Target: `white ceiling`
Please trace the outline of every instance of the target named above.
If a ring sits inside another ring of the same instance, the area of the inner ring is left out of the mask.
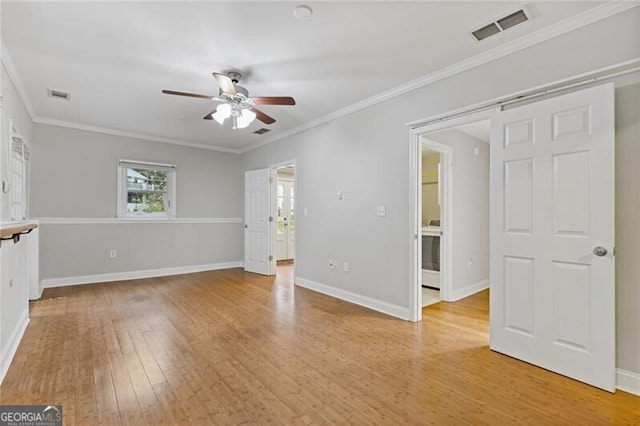
[[[468,32],[522,7],[522,2],[379,2],[313,2],[314,15],[308,20],[297,20],[291,11],[298,2],[71,2],[20,2],[2,1],[2,36],[4,52],[35,116],[44,121],[60,121],[142,134],[233,150],[242,150],[340,109],[498,46],[597,6],[599,2],[538,2],[526,4],[535,19],[478,43],[472,39]],[[163,95],[160,90],[167,89],[215,95],[218,89],[210,72],[237,69],[246,75],[241,83],[255,96],[294,96],[297,106],[263,106],[262,110],[278,120],[269,127],[256,120],[249,128],[235,131],[201,118],[216,107],[211,101]],[[71,102],[47,98],[47,88],[71,92]],[[261,136],[251,133],[261,127],[271,128],[271,132]]]

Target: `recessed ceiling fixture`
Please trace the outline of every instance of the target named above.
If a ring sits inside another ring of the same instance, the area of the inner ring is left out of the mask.
[[[261,135],[270,131],[271,130],[266,128],[262,128],[253,132],[254,133],[260,135]]]
[[[47,89],[47,92],[48,96],[57,99],[69,101],[70,99],[70,93],[65,92],[51,89]]]
[[[222,102],[215,109],[203,117],[205,120],[214,120],[222,125],[228,117],[232,123],[232,129],[240,129],[248,127],[256,118],[266,124],[273,124],[276,120],[259,110],[255,108],[255,105],[295,105],[295,100],[291,97],[249,97],[248,90],[241,86],[237,85],[241,77],[240,73],[234,71],[230,71],[225,74],[217,73],[212,73],[219,86],[219,96],[204,95],[170,90],[162,90],[162,93],[166,94],[213,100],[217,102]]]
[[[471,32],[472,36],[478,41],[484,40],[488,37],[506,30],[531,19],[530,13],[524,8],[521,9],[494,21],[489,24],[475,30]]]
[[[301,20],[310,19],[313,14],[313,10],[310,6],[302,4],[297,6],[293,9],[293,13],[296,18]]]

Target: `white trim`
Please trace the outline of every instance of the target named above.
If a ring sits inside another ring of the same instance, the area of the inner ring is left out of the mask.
[[[389,303],[351,292],[300,277],[296,277],[294,281],[294,285],[302,287],[355,304],[404,320],[410,320],[410,309],[406,307]]]
[[[28,306],[23,312],[6,345],[5,349],[0,356],[0,385],[4,379],[26,330],[30,320],[29,317],[29,311]]]
[[[173,165],[144,162],[131,162],[134,160],[124,160],[120,159],[117,166],[118,171],[117,178],[117,218],[124,218],[164,219],[171,219],[176,217],[176,209],[177,201],[176,192],[177,166]],[[166,212],[160,213],[131,213],[127,212],[127,201],[129,190],[127,186],[128,179],[127,172],[129,168],[141,169],[159,171],[166,173],[167,181],[166,195],[167,197]]]
[[[19,78],[12,60],[8,53],[7,47],[4,41],[1,42],[1,51],[0,60],[4,66],[10,81],[12,82],[22,103],[24,106],[27,113],[33,122],[36,117],[33,108],[29,101],[23,86]]]
[[[241,149],[240,153],[247,152],[337,119],[395,97],[461,73],[541,43],[572,31],[605,19],[638,6],[635,2],[615,2],[608,2],[527,35],[446,67],[373,96],[291,129],[267,138],[260,142]]]
[[[43,295],[44,288],[41,287],[43,286],[40,286],[38,296],[34,298],[29,297],[29,301],[34,301],[38,300],[42,298],[42,293]]]
[[[640,374],[617,368],[616,371],[616,375],[617,389],[636,395],[640,396]]]
[[[47,288],[71,286],[76,285],[120,281],[131,280],[164,276],[187,274],[206,271],[234,268],[240,268],[244,265],[242,261],[229,262],[199,265],[184,266],[163,268],[144,270],[120,272],[80,276],[57,278],[43,279],[41,282],[41,288]]]
[[[463,299],[486,289],[489,288],[489,281],[490,280],[486,279],[469,285],[457,290],[452,291],[451,295],[452,297],[450,301],[453,302]]]
[[[158,167],[161,169],[177,169],[177,165],[173,164],[152,162],[140,160],[124,159],[119,159],[118,162],[123,165],[130,166],[135,166],[139,165],[148,166]]]
[[[168,219],[140,218],[129,217],[125,218],[77,218],[55,217],[42,217],[38,219],[42,225],[83,225],[106,224],[143,224],[141,223],[153,224],[239,224],[243,223],[243,218],[172,218]]]
[[[37,116],[32,119],[34,123],[50,125],[59,127],[68,128],[124,137],[183,146],[227,153],[238,154],[242,153],[240,150],[236,149],[198,143],[147,134],[120,130],[91,125],[84,124]]]
[[[2,58],[5,68],[33,122],[96,132],[139,139],[179,145],[209,150],[239,154],[247,152],[334,120],[392,98],[493,61],[591,24],[595,23],[638,6],[634,1],[610,1],[532,33],[449,66],[346,107],[334,112],[268,138],[242,149],[235,149],[179,140],[168,138],[101,127],[36,116],[27,99],[26,94],[10,59],[4,41],[2,45]]]

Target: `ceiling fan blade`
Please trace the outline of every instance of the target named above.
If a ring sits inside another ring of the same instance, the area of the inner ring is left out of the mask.
[[[296,103],[293,97],[252,97],[252,99],[256,105],[295,105]]]
[[[236,90],[233,81],[226,75],[214,72],[212,74],[216,80],[222,91],[227,94],[232,96],[236,95]]]
[[[175,95],[191,97],[211,100],[214,99],[218,99],[214,96],[195,94],[191,93],[174,91],[170,90],[162,90],[162,93],[171,95]]]
[[[276,120],[273,118],[267,115],[261,111],[253,107],[248,108],[256,114],[256,118],[266,124],[273,124]]]
[[[203,119],[208,120],[213,120],[213,115],[217,110],[217,108],[215,109],[203,117]]]

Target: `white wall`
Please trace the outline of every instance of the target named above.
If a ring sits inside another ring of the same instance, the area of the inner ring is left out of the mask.
[[[31,217],[42,218],[40,268],[44,284],[64,284],[62,278],[108,274],[190,266],[224,264],[241,261],[243,257],[242,217],[243,213],[243,181],[239,155],[47,125],[35,124],[32,163]],[[177,164],[177,193],[176,197],[177,217],[183,219],[202,219],[206,222],[222,221],[226,223],[161,223],[147,222],[125,223],[116,221],[117,177],[117,163],[121,158]],[[117,250],[116,259],[109,259],[109,250]],[[112,219],[111,223],[99,223],[105,219]],[[72,222],[67,224],[53,223],[61,221]]]
[[[453,148],[452,161],[453,170],[451,211],[452,215],[451,240],[453,251],[451,278],[453,296],[457,299],[456,295],[466,295],[488,285],[489,273],[489,144],[455,129],[429,134],[425,138]],[[479,151],[478,157],[473,153],[476,146]]]
[[[413,235],[410,224],[409,199],[409,131],[405,123],[433,116],[640,57],[640,46],[638,34],[640,10],[636,8],[513,54],[340,118],[247,153],[243,157],[244,170],[250,170],[295,158],[297,163],[299,206],[308,208],[308,216],[298,214],[296,279],[323,284],[325,290],[409,318],[410,285],[409,250]],[[618,318],[618,347],[620,367],[640,374],[639,364],[628,360],[640,358],[637,342],[640,326],[636,315]],[[350,261],[352,271],[348,273],[328,269],[327,259]],[[376,216],[376,205],[387,205],[387,217],[381,218]],[[637,289],[637,281],[618,282],[618,288]],[[344,191],[344,200],[337,200],[335,195],[338,188]],[[637,257],[627,267],[636,271],[639,263]],[[640,301],[630,302],[637,312]]]
[[[27,259],[26,242],[27,238],[34,238],[33,235],[26,235],[17,244],[10,241],[4,241],[0,248],[0,383],[9,366],[28,321],[28,295],[26,265]],[[25,140],[32,142],[32,123],[14,87],[7,74],[3,63],[1,73],[0,87],[2,92],[0,134],[0,180],[9,181],[10,172],[8,158],[10,152],[9,127],[9,120],[13,120],[16,126]],[[0,221],[3,227],[7,225],[6,221],[10,219],[10,193],[4,193],[0,192],[1,207],[0,212]]]

